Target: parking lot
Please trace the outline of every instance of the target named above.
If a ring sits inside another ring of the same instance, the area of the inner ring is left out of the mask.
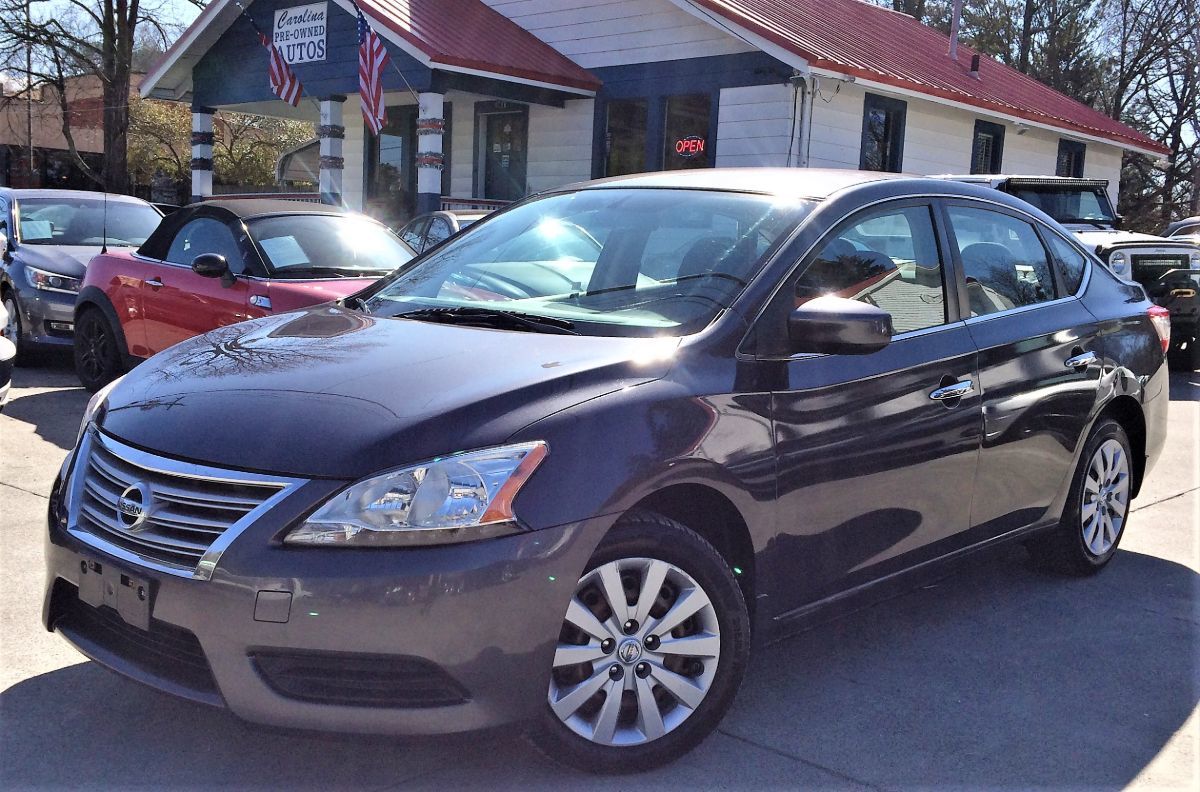
[[[1200,450],[1200,374],[1174,374],[1168,447],[1136,503],[1119,555],[1105,573],[1090,579],[1065,579],[1034,571],[1018,546],[978,555],[938,582],[760,651],[730,715],[699,749],[675,764],[638,778],[594,779],[561,769],[540,757],[514,732],[420,741],[284,733],[247,725],[225,712],[178,701],[108,673],[40,627],[44,514],[51,481],[75,435],[86,398],[65,358],[17,371],[10,403],[0,418],[0,728],[0,788],[93,787],[273,787],[464,788],[497,786],[635,788],[1112,788],[1195,789],[1200,776]]]

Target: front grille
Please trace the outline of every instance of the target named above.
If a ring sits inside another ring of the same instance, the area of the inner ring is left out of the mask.
[[[74,585],[64,583],[54,598],[53,626],[77,642],[95,646],[137,667],[148,675],[166,680],[205,695],[204,699],[214,704],[218,694],[208,661],[196,636],[186,630],[152,618],[149,631],[143,631],[126,623],[114,609],[107,607],[93,607],[79,600]]]
[[[251,654],[256,669],[271,688],[285,697],[316,703],[355,706],[413,708],[446,706],[464,703],[469,698],[465,689],[438,666],[427,660],[413,657],[332,652],[301,652],[282,650],[263,650]]]
[[[182,463],[132,449],[93,430],[80,450],[80,458],[71,491],[70,521],[77,536],[119,556],[170,572],[208,578],[216,556],[241,529],[251,522],[294,482]]]
[[[1188,254],[1172,255],[1159,254],[1145,255],[1138,255],[1131,255],[1131,263],[1133,267],[1139,268],[1160,270],[1164,272],[1174,269],[1187,269],[1189,265],[1189,258]]]

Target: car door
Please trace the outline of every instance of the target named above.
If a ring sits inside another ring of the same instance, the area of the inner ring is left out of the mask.
[[[146,343],[152,354],[198,334],[247,318],[248,292],[245,278],[236,278],[229,286],[223,279],[202,277],[191,270],[191,262],[203,253],[224,255],[234,275],[245,271],[245,253],[236,240],[227,220],[211,216],[198,216],[182,225],[170,244],[165,261],[155,266],[153,274],[144,280],[143,291]]]
[[[452,229],[449,221],[446,217],[439,215],[433,215],[425,232],[423,242],[422,251],[428,249],[450,237],[454,233]]]
[[[931,202],[889,203],[854,215],[827,235],[779,295],[788,303],[762,319],[779,322],[793,306],[826,293],[868,302],[892,313],[895,334],[887,348],[869,355],[795,355],[784,360],[784,380],[773,394],[773,416],[778,472],[778,535],[773,554],[787,612],[963,545],[969,524],[970,497],[981,438],[981,402],[977,387],[976,350],[953,297],[953,272]]]
[[[1067,283],[1068,273],[1052,264],[1041,234],[1058,235],[1029,216],[989,203],[955,200],[944,204],[953,251],[964,277],[966,324],[979,351],[979,376],[983,402],[984,434],[972,509],[972,534],[985,538],[1058,516],[1048,511],[1071,475],[1075,450],[1087,426],[1096,399],[1103,358],[1098,323],[1073,293],[1080,285],[1081,277]]]

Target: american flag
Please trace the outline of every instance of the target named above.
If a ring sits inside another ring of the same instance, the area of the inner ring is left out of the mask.
[[[293,106],[298,106],[302,92],[302,84],[271,40],[264,33],[259,33],[261,44],[267,49],[270,61],[269,74],[272,92],[282,100]]]
[[[389,61],[389,56],[383,42],[370,26],[359,8],[355,5],[359,46],[359,83],[360,103],[366,125],[375,135],[379,134],[386,120],[386,115],[383,101],[382,74]]]

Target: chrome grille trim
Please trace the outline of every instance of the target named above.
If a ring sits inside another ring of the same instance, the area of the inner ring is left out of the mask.
[[[121,560],[172,575],[201,580],[210,579],[222,553],[242,531],[306,481],[296,478],[256,474],[173,460],[130,447],[90,427],[76,450],[67,496],[68,532],[80,541]],[[130,531],[118,517],[117,503],[123,492],[134,482],[145,483],[153,494],[143,523]]]

